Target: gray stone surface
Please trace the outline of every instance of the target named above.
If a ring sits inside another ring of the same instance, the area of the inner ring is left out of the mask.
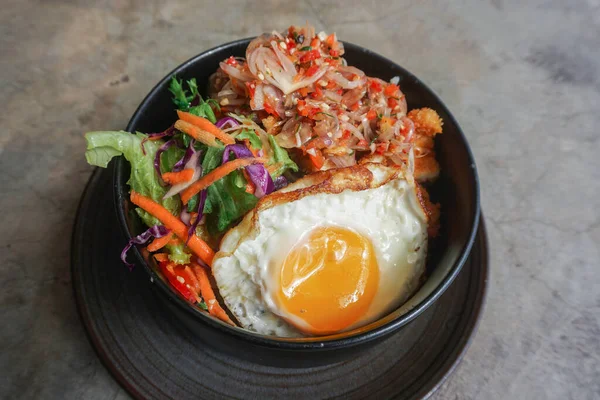
[[[482,184],[482,204],[488,224],[492,265],[489,296],[480,329],[460,366],[433,399],[600,399],[600,142],[598,133],[600,94],[600,3],[596,1],[483,1],[424,2],[276,1],[247,2],[143,1],[37,1],[3,0],[0,10],[0,243],[0,398],[125,399],[129,397],[103,368],[87,341],[75,310],[69,273],[69,241],[77,201],[92,169],[84,162],[82,133],[91,129],[122,129],[138,103],[159,78],[190,56],[221,43],[310,20],[319,28],[337,32],[341,38],[373,49],[413,71],[442,96],[464,128],[476,157]]]

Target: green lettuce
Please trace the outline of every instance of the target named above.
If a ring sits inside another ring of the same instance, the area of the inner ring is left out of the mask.
[[[225,231],[235,222],[254,207],[258,200],[254,195],[246,192],[245,189],[246,182],[241,171],[234,171],[223,178],[217,181],[207,188],[207,197],[204,209],[206,217],[206,223],[209,233],[214,236],[218,236]],[[211,147],[207,149],[202,165],[204,173],[210,172],[221,164],[223,153],[223,149]]]
[[[174,166],[178,161],[182,159],[185,154],[186,150],[180,148],[174,145],[173,145],[161,154],[161,173],[172,171]]]
[[[156,175],[153,162],[157,151],[164,142],[161,140],[144,142],[145,155],[142,149],[142,140],[148,136],[141,133],[132,134],[124,131],[99,131],[86,133],[85,137],[87,144],[85,156],[88,163],[100,167],[105,168],[113,157],[123,155],[131,165],[131,174],[128,183],[132,190],[152,199],[163,206],[174,215],[179,215],[181,205],[179,199],[174,196],[166,199],[162,199],[168,189],[161,186]],[[186,252],[182,243],[177,246],[171,246],[171,260],[180,263],[188,263],[191,257]],[[158,220],[141,209],[135,210],[145,224],[150,227],[159,224]],[[168,162],[175,164],[177,155],[174,150],[165,152],[162,156],[163,159],[167,158]]]
[[[274,135],[268,135],[269,143],[273,152],[273,154],[269,162],[269,165],[276,164],[280,164],[279,168],[271,174],[273,178],[275,178],[283,174],[287,169],[297,172],[298,168],[297,164],[291,160],[286,150],[279,146],[276,141]]]
[[[253,148],[258,150],[262,148],[262,143],[260,139],[256,133],[252,130],[247,129],[243,129],[235,138],[237,140],[245,140],[245,139],[249,140],[250,144]]]

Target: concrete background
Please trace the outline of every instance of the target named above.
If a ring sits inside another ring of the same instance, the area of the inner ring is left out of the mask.
[[[465,130],[476,158],[482,184],[482,199],[491,245],[491,279],[487,306],[478,332],[461,365],[433,399],[600,399],[600,144],[598,131],[600,95],[600,4],[597,0],[581,1],[454,1],[450,2],[392,1],[363,2],[281,1],[241,2],[222,0],[215,2],[181,1],[31,1],[3,0],[0,10],[0,276],[0,398],[121,399],[129,398],[97,360],[84,334],[73,301],[69,271],[69,242],[76,204],[92,169],[84,161],[83,131],[123,128],[139,102],[158,79],[187,58],[223,42],[310,21],[320,30],[335,31],[342,39],[368,47],[413,71],[442,96]]]

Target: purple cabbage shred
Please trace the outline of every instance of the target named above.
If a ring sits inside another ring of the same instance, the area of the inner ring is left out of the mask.
[[[244,167],[250,179],[256,188],[255,195],[259,198],[274,191],[275,189],[273,180],[266,168],[261,164],[255,164]],[[226,146],[223,154],[222,163],[229,161],[230,154],[233,153],[238,158],[245,158],[254,157],[251,151],[245,146],[241,144],[235,144]]]
[[[135,244],[141,245],[146,243],[152,238],[159,238],[164,236],[170,233],[170,230],[164,226],[160,225],[155,225],[136,237],[132,238],[121,252],[121,259],[124,264],[128,266],[130,270],[134,268],[134,264],[127,262],[127,253],[131,248]]]

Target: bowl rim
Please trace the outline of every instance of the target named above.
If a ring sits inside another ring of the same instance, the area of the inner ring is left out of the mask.
[[[233,327],[197,309],[176,294],[146,261],[138,248],[134,245],[134,253],[137,260],[146,270],[154,284],[158,286],[161,293],[178,308],[202,323],[222,333],[263,347],[283,349],[292,351],[297,350],[323,351],[343,347],[351,347],[378,339],[388,335],[409,323],[435,302],[454,281],[469,255],[476,237],[480,219],[480,186],[474,157],[463,130],[445,104],[437,94],[417,77],[406,69],[385,57],[361,46],[343,41],[346,49],[351,48],[368,56],[375,56],[385,63],[395,65],[407,79],[415,81],[437,101],[448,116],[449,122],[455,126],[458,134],[465,146],[472,175],[471,179],[474,186],[474,215],[469,234],[458,258],[440,283],[418,304],[403,314],[386,321],[389,315],[360,328],[332,335],[303,338],[284,338],[259,334],[239,327]],[[233,47],[248,43],[255,37],[249,37],[222,44],[195,55],[173,69],[153,87],[138,106],[127,124],[126,131],[131,132],[131,128],[144,118],[144,110],[149,102],[159,93],[160,89],[174,74],[179,75],[185,69],[212,54]],[[122,231],[129,241],[133,236],[127,223],[127,214],[122,202],[129,202],[129,190],[126,184],[127,178],[123,176],[125,159],[121,156],[117,157],[113,178],[113,192],[116,211]]]

